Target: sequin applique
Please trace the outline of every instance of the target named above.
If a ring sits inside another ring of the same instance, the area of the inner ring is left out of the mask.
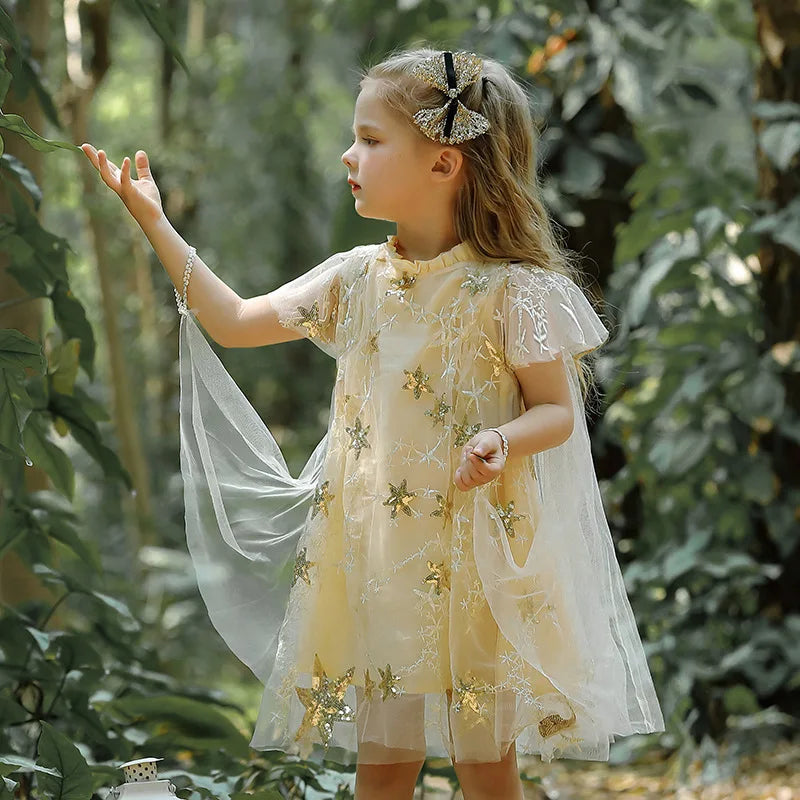
[[[407,370],[403,370],[408,379],[402,388],[412,390],[416,400],[420,398],[422,393],[434,393],[428,383],[430,376],[422,370],[421,365],[418,365],[414,372]]]
[[[385,671],[378,667],[381,678],[379,686],[382,692],[382,700],[385,700],[389,697],[397,697],[402,693],[402,689],[398,687],[400,681],[400,677],[393,674],[390,665],[387,663]]]
[[[433,584],[437,595],[441,594],[443,587],[450,590],[450,572],[444,562],[436,563],[428,559],[427,566],[429,573],[422,581],[427,584]]]
[[[446,395],[443,394],[439,400],[436,403],[433,409],[426,410],[424,415],[432,417],[433,423],[432,427],[436,427],[439,423],[443,423],[446,416],[453,408],[445,402]]]
[[[395,519],[397,515],[397,511],[402,510],[407,516],[414,516],[409,504],[411,500],[416,496],[416,492],[409,492],[407,488],[407,480],[405,477],[398,487],[389,482],[390,494],[388,499],[384,500],[383,505],[391,507],[391,518]]]
[[[494,506],[503,525],[505,531],[508,536],[512,538],[517,534],[513,527],[514,523],[525,518],[525,515],[519,515],[514,512],[514,500],[511,500],[505,507],[500,503],[495,504]]]
[[[329,509],[328,504],[336,496],[328,492],[328,488],[330,481],[326,479],[320,486],[315,489],[312,508],[312,519],[320,512],[327,517]]]
[[[350,448],[356,450],[356,461],[359,458],[362,448],[370,448],[367,436],[371,426],[363,428],[359,417],[356,417],[353,427],[345,426],[345,430],[351,438]]]
[[[315,566],[317,562],[308,561],[306,557],[307,552],[307,548],[303,547],[299,552],[294,563],[292,584],[290,585],[294,586],[300,578],[310,586],[311,580],[308,571],[311,566]]]
[[[304,716],[295,737],[296,741],[302,740],[314,726],[318,730],[323,744],[327,746],[332,736],[334,721],[354,721],[353,709],[344,702],[344,696],[347,688],[351,682],[355,667],[351,667],[339,678],[328,678],[317,653],[315,654],[311,688],[295,686],[296,693],[306,709]]]
[[[565,729],[574,725],[576,721],[576,716],[574,711],[570,706],[571,716],[569,719],[565,719],[556,713],[544,717],[538,724],[538,729],[540,734],[543,738],[547,738]]]
[[[455,434],[454,443],[454,447],[460,447],[466,444],[481,428],[480,423],[468,424],[466,419],[466,415],[463,415],[461,423],[454,423],[452,427]]]
[[[450,522],[452,519],[452,515],[453,501],[436,492],[435,497],[437,504],[437,509],[431,512],[430,516],[435,517],[441,517],[443,522]]]

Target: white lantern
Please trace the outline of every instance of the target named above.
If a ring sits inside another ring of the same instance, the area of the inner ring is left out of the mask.
[[[125,782],[121,786],[112,788],[107,796],[108,800],[159,800],[174,800],[176,793],[176,786],[170,781],[166,779],[158,780],[156,762],[164,759],[149,757],[127,762],[120,765],[124,772]]]

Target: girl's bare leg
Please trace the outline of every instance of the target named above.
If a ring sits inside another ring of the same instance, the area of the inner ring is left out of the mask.
[[[464,800],[523,800],[523,790],[516,759],[515,743],[512,743],[505,757],[500,762],[474,763],[460,764],[454,761],[454,768],[462,790]]]
[[[369,764],[357,763],[355,789],[355,800],[413,800],[416,782],[424,761],[383,764]]]

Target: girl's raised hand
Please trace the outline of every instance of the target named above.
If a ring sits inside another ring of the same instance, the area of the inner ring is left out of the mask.
[[[98,150],[88,143],[83,143],[81,148],[94,167],[98,170],[103,180],[121,199],[131,214],[142,227],[148,223],[154,222],[162,216],[163,210],[159,190],[152,176],[147,155],[143,150],[138,150],[135,156],[138,179],[131,179],[131,161],[126,155],[120,169],[107,158],[105,151]]]
[[[503,453],[500,437],[492,431],[479,431],[473,438],[469,440],[462,450],[462,460],[455,472],[455,484],[462,492],[489,482],[497,477],[505,466],[506,459]]]

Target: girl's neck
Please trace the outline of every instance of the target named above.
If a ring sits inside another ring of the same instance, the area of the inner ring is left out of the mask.
[[[460,239],[456,235],[454,230],[440,231],[430,229],[420,230],[414,230],[398,225],[397,229],[395,245],[398,252],[402,257],[410,261],[425,261],[430,260],[460,243]]]

